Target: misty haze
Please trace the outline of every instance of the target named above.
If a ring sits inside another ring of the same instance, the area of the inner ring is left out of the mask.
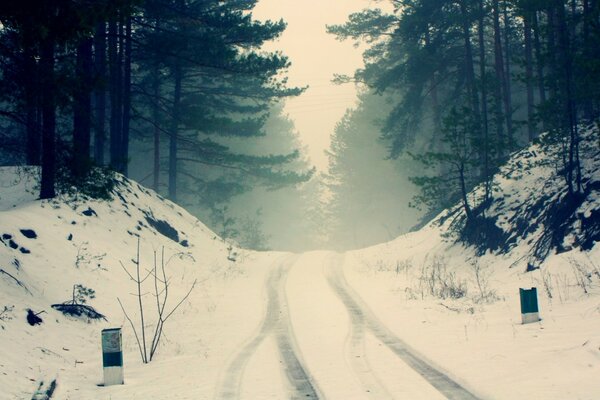
[[[0,2],[0,383],[0,399],[381,399],[597,399],[600,388],[600,170],[600,0],[96,0],[23,0]]]

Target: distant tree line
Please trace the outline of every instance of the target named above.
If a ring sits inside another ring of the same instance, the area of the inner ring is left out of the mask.
[[[75,187],[87,178],[96,166],[106,166],[127,176],[132,154],[130,146],[134,139],[150,144],[151,151],[143,155],[143,163],[151,166],[152,187],[157,190],[162,189],[161,174],[166,171],[166,191],[172,200],[178,200],[178,186],[194,191],[213,190],[225,198],[243,190],[256,182],[274,186],[305,182],[312,174],[311,170],[294,170],[290,164],[299,157],[299,150],[292,150],[283,154],[252,155],[234,151],[219,142],[218,137],[250,138],[264,135],[263,127],[273,103],[283,98],[300,94],[303,88],[288,87],[282,74],[289,66],[289,60],[281,53],[261,51],[262,44],[279,36],[286,29],[283,21],[255,21],[251,12],[258,1],[220,0],[23,0],[0,2],[0,119],[2,148],[0,154],[5,163],[36,165],[41,167],[40,199],[56,196],[58,171],[63,171]],[[238,173],[244,177],[232,188],[219,174],[198,176],[197,165]]]
[[[340,40],[350,39],[368,45],[364,55],[365,66],[350,76],[337,76],[338,82],[361,82],[377,93],[393,97],[392,108],[383,121],[380,135],[387,142],[391,159],[406,153],[433,172],[411,178],[421,190],[415,201],[433,213],[460,201],[468,221],[477,218],[491,199],[493,175],[513,151],[536,139],[545,131],[544,140],[562,144],[561,171],[569,196],[576,197],[583,192],[580,125],[598,120],[600,111],[600,0],[388,0],[393,10],[368,9],[351,15],[345,24],[327,27]],[[474,200],[467,195],[478,184],[482,185],[482,198]]]

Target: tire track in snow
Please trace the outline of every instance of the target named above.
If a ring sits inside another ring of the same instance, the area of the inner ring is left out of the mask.
[[[318,399],[317,390],[299,357],[290,321],[285,292],[285,285],[288,273],[291,268],[300,256],[288,256],[276,262],[269,275],[266,282],[267,298],[267,309],[257,334],[245,344],[241,348],[226,370],[220,384],[216,398],[220,400],[230,400],[239,399],[241,391],[243,377],[246,366],[259,347],[269,335],[274,334],[279,351],[281,355],[285,372],[290,388],[290,399]]]
[[[382,323],[378,319],[360,297],[348,284],[343,273],[343,256],[338,255],[336,260],[331,265],[331,272],[328,276],[329,283],[338,296],[346,307],[351,317],[352,324],[354,329],[355,322],[364,326],[372,332],[374,336],[390,349],[396,355],[420,375],[449,400],[480,400],[476,396],[426,361]],[[364,373],[360,375],[367,377]]]
[[[366,324],[365,317],[359,310],[344,302],[350,318],[350,330],[348,339],[346,343],[346,357],[348,362],[358,378],[366,392],[372,399],[392,399],[393,397],[377,377],[373,371],[366,354],[365,344]],[[328,265],[334,265],[333,269],[334,273],[343,265],[344,255],[333,255]],[[338,281],[337,277],[330,273],[326,273],[329,285],[338,293]]]

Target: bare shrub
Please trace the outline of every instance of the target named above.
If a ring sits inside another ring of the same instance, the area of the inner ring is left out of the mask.
[[[142,278],[140,268],[140,243],[138,238],[137,251],[137,255],[134,262],[135,268],[135,273],[131,274],[123,264],[121,263],[123,269],[131,280],[136,284],[137,293],[133,294],[137,299],[138,303],[140,320],[139,327],[141,338],[134,323],[125,309],[120,299],[117,299],[123,311],[125,316],[133,330],[136,339],[143,363],[148,363],[152,361],[163,335],[164,327],[167,321],[175,312],[187,299],[195,287],[197,280],[194,280],[190,288],[184,296],[169,310],[167,310],[167,302],[169,298],[170,279],[166,275],[166,266],[173,257],[165,262],[164,255],[164,247],[162,250],[160,268],[158,265],[156,252],[154,252],[154,261],[153,268],[146,271],[146,275]],[[146,335],[145,312],[143,298],[142,285],[149,277],[153,278],[154,295],[156,303],[156,322],[150,345],[148,346]],[[183,252],[175,255],[183,255]]]
[[[411,269],[413,265],[411,260],[404,260],[402,261],[397,261],[395,270],[397,275],[401,273],[400,272],[404,271],[406,274]]]
[[[557,291],[559,298],[562,304],[570,298],[571,282],[567,274],[559,274],[555,276],[557,284]]]
[[[419,285],[422,299],[427,295],[442,299],[459,299],[467,296],[467,285],[464,279],[459,279],[454,271],[448,271],[446,260],[442,257],[435,257],[430,264],[424,263],[421,269],[421,275],[419,279]]]
[[[572,268],[575,279],[576,284],[582,289],[585,294],[589,294],[590,291],[594,283],[594,276],[598,273],[598,269],[594,265],[590,265],[578,261],[573,258],[569,258],[569,262]]]
[[[554,289],[552,276],[548,270],[544,267],[539,269],[542,283],[545,292],[549,300],[553,299],[553,295]]]
[[[484,267],[477,260],[472,263],[472,269],[476,286],[477,286],[478,292],[474,299],[475,303],[491,303],[499,300],[499,296],[498,296],[496,291],[490,288],[489,279],[492,273],[489,267]]]
[[[0,309],[0,322],[6,322],[12,320],[14,317],[13,310],[14,312],[14,305],[10,305],[10,306],[5,305],[1,311]],[[4,330],[4,325],[0,324],[0,328]]]

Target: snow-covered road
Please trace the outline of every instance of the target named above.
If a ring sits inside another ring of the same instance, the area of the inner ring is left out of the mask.
[[[222,373],[216,396],[217,400],[269,398],[304,399],[308,398],[331,399],[450,399],[473,400],[478,398],[440,371],[411,348],[380,321],[345,279],[343,266],[344,255],[328,252],[316,252],[297,256],[284,256],[274,262],[265,282],[266,303],[264,316],[256,332],[239,346]]]

